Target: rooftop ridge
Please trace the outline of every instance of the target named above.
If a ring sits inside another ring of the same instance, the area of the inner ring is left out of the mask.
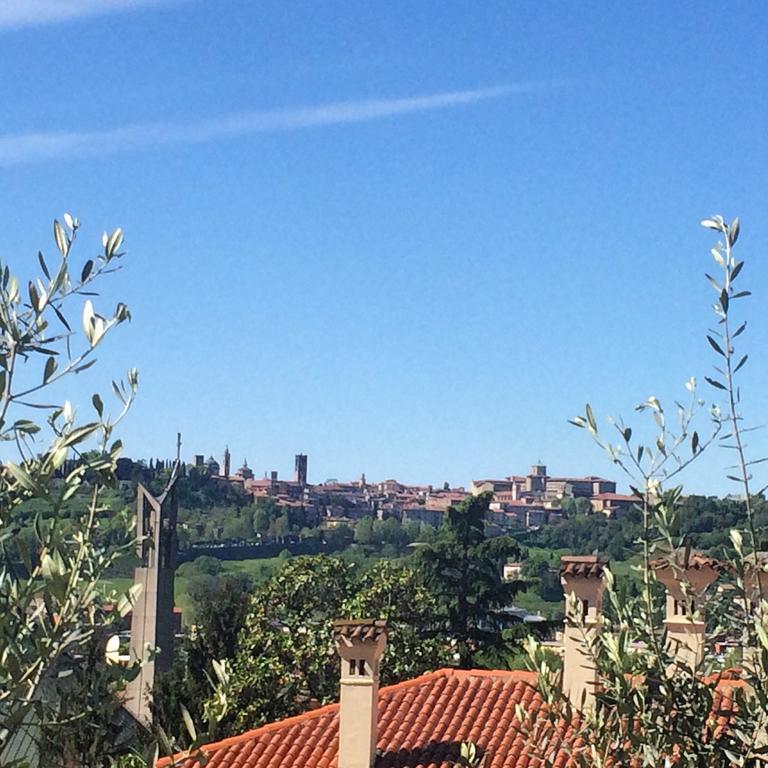
[[[171,756],[160,758],[157,762],[157,768],[172,768],[199,753],[209,755],[221,749],[241,744],[263,735],[309,722],[314,719],[336,714],[340,706],[338,701],[303,713],[259,726],[243,733],[201,746],[198,750],[181,752]],[[472,669],[467,670],[447,667],[381,688],[378,697],[387,697],[441,678],[455,677],[463,680],[475,677],[481,677],[511,680],[535,686],[538,677],[535,672],[524,670],[494,670]]]

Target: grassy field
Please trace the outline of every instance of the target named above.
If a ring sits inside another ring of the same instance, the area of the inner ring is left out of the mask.
[[[221,561],[222,573],[243,573],[249,575],[254,583],[261,583],[274,572],[281,558],[263,558],[238,561]],[[191,615],[192,605],[187,592],[188,579],[181,575],[177,574],[174,582],[175,604],[182,609],[183,614]],[[117,577],[103,580],[102,585],[106,591],[115,591],[119,594],[126,592],[133,582],[132,578],[124,577]]]
[[[532,588],[528,591],[518,593],[513,600],[515,606],[525,609],[533,613],[537,613],[548,619],[552,619],[563,615],[564,607],[564,601],[550,602],[544,601]]]
[[[624,561],[611,561],[610,568],[614,575],[620,578],[625,577],[639,578],[638,572],[632,568],[642,563],[642,555],[638,554]]]
[[[249,575],[255,584],[263,582],[274,572],[280,562],[280,557],[237,561],[221,561],[222,573],[243,573]],[[515,605],[540,614],[548,618],[562,615],[563,607],[562,601],[550,602],[542,600],[532,588],[527,592],[521,592],[514,598]],[[187,616],[191,616],[192,604],[187,593],[188,579],[178,573],[175,579],[175,603]],[[631,567],[639,562],[639,555],[628,560],[612,562],[611,569],[619,579],[636,576]],[[547,550],[532,547],[528,548],[529,556],[538,555],[547,557],[552,567],[558,567],[561,555],[568,554],[567,550]],[[106,590],[114,590],[119,593],[124,593],[133,583],[129,577],[105,579],[102,583]]]

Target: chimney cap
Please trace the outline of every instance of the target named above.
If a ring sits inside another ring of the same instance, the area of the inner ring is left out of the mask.
[[[673,555],[655,559],[650,564],[651,568],[656,572],[670,569],[702,571],[709,568],[719,573],[725,572],[729,570],[728,564],[720,560],[708,556],[699,552],[687,552],[679,548]]]
[[[745,555],[744,559],[745,569],[749,571],[754,570],[765,571],[768,566],[768,552],[758,551],[758,552]]]
[[[334,635],[338,638],[344,638],[348,640],[371,641],[377,641],[382,635],[386,636],[387,632],[387,623],[385,620],[363,619],[341,619],[333,621]]]
[[[578,556],[572,555],[565,555],[561,557],[560,576],[567,576],[594,577],[602,578],[604,570],[608,563],[607,559],[601,556],[595,555]]]

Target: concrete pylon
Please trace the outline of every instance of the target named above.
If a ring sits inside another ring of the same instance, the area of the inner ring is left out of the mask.
[[[140,541],[136,552],[142,564],[135,569],[134,581],[142,587],[132,611],[130,651],[131,661],[140,660],[142,664],[139,675],[129,683],[126,692],[126,707],[140,722],[151,723],[150,703],[156,673],[170,670],[173,658],[174,632],[173,610],[174,606],[174,579],[177,557],[177,524],[178,504],[176,489],[180,463],[177,459],[168,483],[161,495],[155,498],[141,483],[137,488],[137,536]]]

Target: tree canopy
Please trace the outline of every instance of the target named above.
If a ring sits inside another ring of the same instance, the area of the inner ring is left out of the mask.
[[[436,541],[420,548],[417,554],[417,562],[437,599],[444,619],[448,636],[455,645],[458,666],[465,668],[498,664],[503,666],[505,656],[511,649],[505,638],[503,630],[505,624],[504,609],[511,605],[516,594],[524,586],[518,582],[503,582],[502,565],[510,558],[519,558],[521,551],[517,542],[509,537],[485,538],[485,520],[492,497],[491,492],[468,497],[458,505],[449,507],[444,524]]]
[[[361,575],[353,566],[339,556],[292,557],[273,578],[252,594],[245,626],[239,635],[233,675],[232,692],[237,728],[249,727],[302,711],[313,703],[335,700],[338,694],[339,662],[332,643],[332,621],[339,618],[379,618],[388,620],[390,628],[388,648],[382,667],[382,680],[387,683],[412,677],[449,663],[450,654],[437,617],[438,606],[417,571],[408,566],[383,560]]]

